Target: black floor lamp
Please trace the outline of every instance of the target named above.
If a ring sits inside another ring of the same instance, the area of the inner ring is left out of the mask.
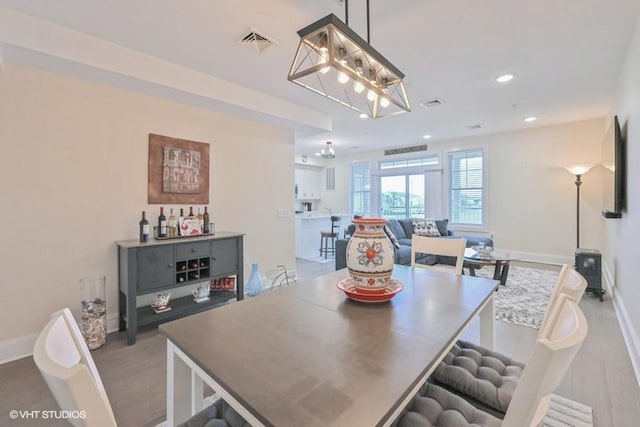
[[[577,165],[566,167],[569,172],[576,177],[575,186],[576,184],[576,195],[577,193],[576,202],[576,249],[580,249],[580,187],[582,183],[581,177],[591,169],[594,165],[587,165],[583,164],[581,165]]]

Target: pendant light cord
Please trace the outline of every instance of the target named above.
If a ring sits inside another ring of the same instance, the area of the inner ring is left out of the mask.
[[[367,30],[367,43],[370,44],[370,11],[369,0],[366,0],[366,8]],[[348,4],[348,0],[345,0],[345,22],[348,27],[349,25],[349,15],[348,11],[349,9]]]
[[[367,43],[370,44],[370,17],[369,0],[366,1],[367,13],[366,17],[367,19]]]

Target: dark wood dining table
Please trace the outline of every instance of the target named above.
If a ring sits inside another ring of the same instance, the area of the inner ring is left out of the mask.
[[[177,424],[202,408],[205,383],[253,425],[278,426],[368,426],[391,425],[472,320],[480,316],[480,344],[492,348],[494,341],[494,312],[493,295],[498,283],[488,279],[444,273],[398,265],[394,267],[393,277],[403,283],[404,289],[388,302],[374,304],[351,301],[335,284],[348,276],[346,269],[161,325],[160,330],[167,336],[167,426]]]

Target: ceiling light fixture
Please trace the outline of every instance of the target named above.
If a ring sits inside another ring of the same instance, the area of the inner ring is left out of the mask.
[[[322,149],[321,154],[322,157],[326,159],[330,159],[335,158],[335,152],[332,146],[332,142],[328,141],[326,143],[326,147]]]
[[[537,119],[537,117],[533,116],[528,116],[523,119],[524,121],[529,123],[530,122],[536,121]]]
[[[287,79],[293,82],[354,110],[374,118],[391,116],[411,110],[403,82],[404,74],[373,48],[369,43],[369,1],[367,0],[367,42],[348,27],[348,0],[345,0],[346,25],[332,13],[298,31],[300,42]]]
[[[503,83],[511,81],[514,77],[514,75],[512,74],[504,74],[499,76],[494,80],[499,83]]]
[[[433,136],[429,134],[426,134],[422,136],[424,137],[422,138],[427,139],[429,139]]]

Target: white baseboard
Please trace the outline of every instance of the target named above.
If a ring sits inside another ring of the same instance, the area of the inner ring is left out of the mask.
[[[38,334],[34,334],[3,341],[0,341],[0,365],[23,358],[32,356],[33,350]],[[119,328],[119,315],[116,313],[107,315],[107,333],[116,332]]]
[[[604,285],[607,292],[611,297],[619,324],[637,381],[640,386],[640,342],[637,334],[628,316],[626,307],[615,286],[612,274],[604,263],[602,272]]]
[[[2,341],[0,343],[0,364],[4,364],[12,361],[31,356],[38,334],[34,334],[13,339]]]

